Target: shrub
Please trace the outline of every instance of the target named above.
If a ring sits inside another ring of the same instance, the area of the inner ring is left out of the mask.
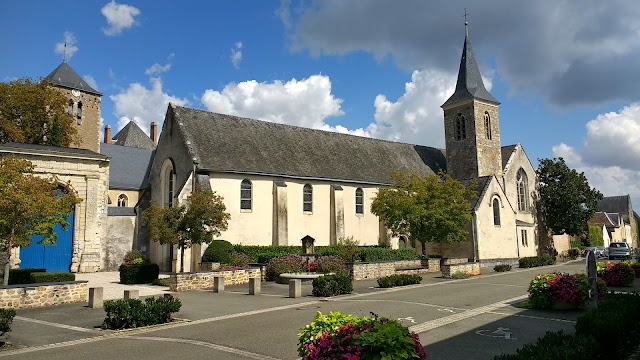
[[[449,277],[452,279],[466,279],[472,276],[468,273],[462,272],[458,272],[453,274]]]
[[[141,284],[150,283],[157,279],[159,274],[159,269],[158,265],[154,264],[138,264],[128,265],[124,264],[119,267],[120,277],[120,284]]]
[[[272,259],[278,257],[282,257],[293,254],[301,254],[302,250],[302,246],[260,246],[242,245],[238,244],[233,246],[235,251],[247,255],[250,263],[268,263]]]
[[[321,359],[428,359],[417,334],[411,332],[397,321],[375,316],[374,318],[363,318],[348,322],[330,330],[320,329],[321,332],[299,339],[298,353],[304,360]],[[304,342],[308,337],[313,340]]]
[[[339,312],[329,312],[329,314],[325,315],[318,311],[312,323],[304,327],[299,335],[298,348],[298,353],[300,356],[304,356],[306,351],[305,345],[310,343],[320,338],[324,332],[333,333],[340,327],[350,323],[356,326],[371,323],[374,318],[364,317],[359,317]]]
[[[228,264],[229,266],[242,267],[248,267],[249,263],[249,259],[247,255],[234,251],[230,254],[230,260]]]
[[[132,250],[128,252],[127,253],[123,259],[123,263],[128,265],[139,264],[149,263],[149,262],[140,251],[136,250]]]
[[[9,274],[9,278],[8,285],[21,284],[27,284],[31,282],[30,277],[31,273],[40,273],[46,272],[46,269],[30,268],[20,268],[16,269],[10,269]]]
[[[228,264],[231,260],[231,253],[234,249],[233,245],[229,242],[225,240],[213,240],[208,246],[203,254],[202,259],[203,262],[218,262],[222,264]]]
[[[51,273],[41,272],[35,272],[30,274],[30,283],[51,283],[60,282],[75,281],[75,274],[66,272],[55,272]]]
[[[510,271],[512,270],[512,266],[508,264],[497,264],[499,265],[495,265],[493,269],[497,272],[503,272]]]
[[[313,286],[312,292],[313,296],[322,297],[327,297],[352,293],[353,287],[351,276],[347,273],[338,273],[331,275],[325,275],[314,279],[312,284]]]
[[[396,274],[384,277],[378,279],[377,282],[380,288],[387,288],[399,286],[403,286],[415,284],[419,284],[422,280],[422,277],[418,275],[402,274]]]
[[[501,355],[494,357],[494,360],[530,360],[535,359],[558,360],[578,360],[589,359],[594,360],[605,359],[598,356],[599,350],[599,345],[593,337],[583,337],[572,334],[566,334],[561,331],[557,332],[547,332],[534,343],[528,344],[519,349],[515,354]]]
[[[306,260],[303,256],[297,255],[292,254],[284,257],[280,257],[272,259],[267,265],[266,270],[265,278],[269,281],[273,281],[277,279],[280,274],[285,273],[296,273],[303,272]]]
[[[8,332],[11,331],[11,327],[13,319],[16,315],[16,311],[15,310],[10,308],[6,309],[4,308],[0,308],[0,336],[3,335]]]
[[[598,270],[598,276],[604,280],[608,287],[624,286],[631,286],[635,278],[635,271],[632,266],[628,263],[622,262],[618,263],[608,262],[604,265],[604,268],[600,267]]]
[[[410,248],[400,249],[394,249],[379,247],[360,247],[360,260],[364,262],[387,261],[408,260],[412,260],[419,259],[419,257],[416,253],[415,249]]]
[[[361,251],[359,245],[359,241],[350,236],[351,237],[342,237],[338,239],[338,244],[337,246],[339,254],[338,255],[346,262],[353,263],[359,260]]]
[[[585,274],[577,274],[573,275],[560,273],[551,273],[537,276],[532,280],[528,288],[529,294],[528,306],[532,308],[546,309],[550,308],[554,302],[564,302],[578,306],[582,306],[588,301],[590,288],[588,280]],[[598,298],[603,298],[606,292],[606,287],[602,281],[598,281]]]
[[[159,279],[154,279],[152,282],[153,285],[160,286],[169,287],[170,285],[170,278],[157,278]]]
[[[576,259],[581,256],[581,250],[576,248],[572,248],[567,251],[567,257],[569,257],[571,259]]]
[[[528,268],[555,264],[556,260],[555,256],[535,256],[533,257],[526,257],[519,259],[519,268]]]
[[[105,301],[104,308],[106,315],[102,325],[103,329],[124,329],[166,323],[171,320],[171,314],[179,311],[181,307],[181,303],[179,299],[172,297],[162,297],[160,298],[147,298],[144,302],[138,299],[114,300]]]
[[[347,271],[347,267],[345,263],[342,258],[335,256],[322,256],[317,258],[313,264],[315,265],[315,271],[321,273],[332,273],[345,272]]]

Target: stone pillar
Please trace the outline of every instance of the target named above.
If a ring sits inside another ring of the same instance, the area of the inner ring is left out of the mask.
[[[299,279],[290,279],[289,282],[289,298],[300,298],[301,296],[301,280]]]
[[[259,295],[261,290],[261,280],[258,278],[250,278],[249,281],[249,295]]]
[[[273,196],[273,218],[272,241],[272,245],[279,245],[284,246],[288,245],[288,214],[287,191],[287,186],[285,182],[281,181],[274,181]]]
[[[139,290],[125,290],[124,293],[124,298],[125,300],[130,299],[138,299],[139,297]]]
[[[79,272],[97,272],[100,268],[100,242],[101,228],[103,224],[101,216],[101,212],[102,204],[99,203],[99,176],[86,176],[86,197],[84,207],[84,248],[80,249],[80,254]]]
[[[103,288],[101,287],[91,287],[93,288],[89,288],[89,296],[88,307],[91,308],[102,308],[103,306]]]
[[[337,245],[339,239],[344,237],[344,207],[343,190],[341,186],[337,185],[332,185],[330,192],[330,245]]]
[[[213,276],[213,292],[216,293],[220,293],[224,292],[225,283],[225,279],[223,275]]]

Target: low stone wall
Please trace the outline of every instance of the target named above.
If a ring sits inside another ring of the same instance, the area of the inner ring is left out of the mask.
[[[71,282],[63,282],[47,284],[33,284],[11,285],[4,287],[0,287],[0,308],[13,308],[18,309],[43,307],[71,303],[83,303],[87,301],[88,293],[88,288],[87,281],[73,281]]]
[[[171,274],[169,278],[170,280],[170,290],[176,292],[183,291],[207,289],[213,288],[213,280],[214,276],[223,276],[225,280],[225,285],[229,285],[244,284],[248,283],[250,278],[261,278],[261,271],[257,268],[252,268],[248,269],[215,271],[211,272],[181,273]]]
[[[480,263],[465,263],[467,264],[445,265],[442,266],[442,274],[444,278],[451,278],[453,274],[460,273],[465,273],[469,275],[480,275]]]
[[[519,259],[517,258],[510,258],[506,259],[487,259],[479,260],[480,266],[481,267],[488,267],[492,268],[496,265],[506,264],[514,267],[518,267],[519,263]]]
[[[465,258],[444,258],[440,261],[442,262],[441,265],[450,265],[465,264],[469,262],[469,259]]]
[[[381,262],[373,262],[348,264],[350,271],[353,280],[375,279],[396,274],[419,274],[431,272],[436,272],[440,271],[440,259],[428,259],[426,260],[405,260]]]

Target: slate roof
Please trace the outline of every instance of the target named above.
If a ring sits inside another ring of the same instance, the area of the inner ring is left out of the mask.
[[[607,213],[603,212],[595,212],[591,217],[588,222],[590,225],[601,226],[614,227],[618,225],[618,223],[614,223]]]
[[[475,99],[483,100],[495,104],[501,104],[485,88],[476,60],[472,50],[468,34],[467,26],[465,23],[465,37],[456,86],[454,93],[442,106],[443,107],[453,104],[460,101]]]
[[[109,176],[109,188],[139,190],[148,187],[148,176],[154,152],[153,150],[141,149],[133,147],[120,146],[111,144],[101,144],[101,153],[111,158]]]
[[[103,154],[98,153],[90,150],[78,148],[66,147],[61,147],[44,145],[32,144],[28,144],[13,142],[8,143],[0,144],[0,149],[5,150],[9,150],[14,149],[19,150],[33,150],[55,154],[73,155],[95,157],[100,158],[104,158]]]
[[[102,96],[102,94],[94,89],[85,82],[66,62],[63,62],[55,69],[45,78],[46,81],[52,84],[93,94],[100,96]]]
[[[377,184],[388,184],[390,175],[394,170],[415,171],[422,175],[434,175],[441,168],[446,171],[446,162],[444,150],[422,146],[381,140],[274,123],[214,113],[178,106],[170,104],[170,113],[174,122],[181,130],[184,140],[192,155],[198,162],[198,168],[207,171],[245,173],[271,175],[289,177],[361,182]]]
[[[517,145],[518,144],[512,144],[514,145],[502,146],[501,149],[502,167],[503,171],[506,167],[507,163],[515,149]]]
[[[598,207],[598,211],[605,212],[628,214],[630,210],[629,207],[630,195],[622,195],[620,196],[611,196],[605,197],[597,202]]]
[[[137,148],[150,150],[154,150],[156,146],[149,137],[144,132],[134,121],[130,121],[127,125],[120,130],[112,139],[114,145],[124,146]]]

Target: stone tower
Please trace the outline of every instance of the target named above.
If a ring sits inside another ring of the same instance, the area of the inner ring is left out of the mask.
[[[101,94],[90,86],[64,61],[44,79],[54,87],[60,89],[68,99],[68,112],[75,120],[80,140],[80,144],[73,144],[70,146],[76,146],[99,153],[100,112],[101,113]]]
[[[447,166],[447,172],[454,178],[460,180],[492,175],[500,176],[502,172],[502,166],[498,108],[500,103],[486,90],[475,58],[471,46],[468,33],[468,24],[465,22],[465,38],[456,86],[454,94],[443,104]]]

